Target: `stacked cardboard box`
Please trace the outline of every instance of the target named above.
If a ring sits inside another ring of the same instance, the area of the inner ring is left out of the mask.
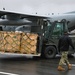
[[[20,40],[21,36],[20,33],[10,32],[5,32],[4,35],[4,45],[5,51],[14,52],[19,51],[20,45]]]
[[[1,42],[0,43],[0,50],[6,52],[6,51],[9,52],[15,52],[21,50],[19,49],[20,47],[20,40],[21,36],[20,33],[10,32],[0,32],[0,38],[2,38]]]
[[[37,39],[38,35],[36,34],[31,33],[33,34],[30,33],[24,33],[22,34],[21,45],[21,53],[30,54],[36,54],[37,41]]]
[[[36,54],[37,40],[38,35],[36,34],[30,33],[26,33],[12,32],[8,32],[2,31],[4,32],[0,31],[0,51],[8,52],[12,53],[11,52],[15,53],[13,52],[19,52],[25,54],[23,53],[28,54]]]
[[[4,34],[1,30],[0,32],[0,51],[3,51],[4,53]]]

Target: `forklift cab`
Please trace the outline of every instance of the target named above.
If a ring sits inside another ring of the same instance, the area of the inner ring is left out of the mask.
[[[68,26],[67,28],[68,22],[66,20],[60,20],[62,21],[57,21],[51,22],[49,20],[46,24],[48,25],[44,25],[43,23],[43,30],[42,28],[43,32],[42,35],[43,33],[44,43],[44,47],[43,45],[44,48],[42,49],[45,49],[44,52],[45,57],[48,58],[54,58],[55,57],[58,52],[59,54],[58,49],[58,42],[59,38],[63,35],[63,33],[65,30],[68,31]]]
[[[60,21],[48,22],[48,23],[45,29],[44,28],[45,32],[44,30],[45,35],[44,35],[47,40],[48,38],[48,41],[51,39],[55,40],[54,39],[59,39],[62,34],[63,36],[63,33],[65,30],[68,31],[68,26],[67,28],[68,22],[66,20],[62,20]],[[56,40],[56,41],[57,41],[58,40]]]
[[[63,21],[64,22],[56,22],[56,23],[52,32],[52,36],[51,37],[55,39],[56,38],[57,39],[61,38],[59,37],[62,36],[64,32],[64,31],[68,31],[67,23]]]

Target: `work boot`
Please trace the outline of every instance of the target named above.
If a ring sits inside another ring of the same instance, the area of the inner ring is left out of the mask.
[[[68,69],[71,70],[72,68],[72,64],[68,64]]]
[[[64,71],[65,70],[62,66],[58,66],[57,70],[58,68],[58,71]]]

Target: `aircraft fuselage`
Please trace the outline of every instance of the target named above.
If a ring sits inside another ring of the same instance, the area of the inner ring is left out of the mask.
[[[51,18],[51,22],[54,21],[58,21],[59,19],[59,21],[64,19],[68,21],[69,21],[68,26],[69,31],[73,30],[74,28],[75,30],[75,14],[62,14],[60,15],[52,16]]]

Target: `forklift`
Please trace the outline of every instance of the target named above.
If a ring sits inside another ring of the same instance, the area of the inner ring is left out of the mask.
[[[35,32],[38,33],[39,37],[38,38],[37,51],[37,53],[41,53],[41,57],[48,58],[55,58],[56,54],[59,54],[58,47],[58,42],[59,38],[63,35],[63,33],[65,30],[68,31],[68,25],[69,21],[67,21],[64,19],[60,20],[62,21],[58,21],[50,22],[50,20],[47,20],[43,21],[43,25],[41,22],[41,26],[39,23],[40,26],[35,27],[37,26],[32,26],[31,28],[31,32]]]

